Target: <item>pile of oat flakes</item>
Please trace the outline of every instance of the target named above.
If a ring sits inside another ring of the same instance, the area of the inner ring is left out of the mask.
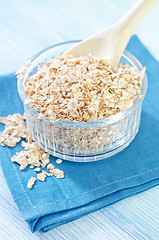
[[[27,102],[30,102],[32,107],[37,109],[40,111],[39,118],[49,118],[52,122],[60,119],[65,120],[85,122],[89,121],[104,120],[110,116],[122,111],[124,111],[132,106],[134,101],[141,92],[141,87],[144,74],[145,68],[140,72],[134,69],[136,68],[127,65],[119,64],[118,66],[112,67],[110,61],[87,55],[88,56],[75,58],[72,56],[61,56],[50,60],[41,65],[38,66],[37,72],[33,75],[24,83],[25,91],[28,97]],[[19,77],[21,77],[21,72],[19,72]]]
[[[61,169],[56,169],[52,163],[50,163],[49,156],[49,154],[44,152],[43,150],[39,148],[37,144],[33,141],[32,140],[29,132],[27,129],[24,117],[22,116],[18,113],[18,114],[9,115],[6,117],[0,117],[0,123],[4,124],[5,128],[3,132],[0,132],[0,144],[3,146],[7,146],[12,147],[16,146],[17,143],[21,141],[22,138],[26,140],[21,142],[21,146],[25,149],[20,152],[17,152],[16,155],[11,158],[11,161],[14,162],[18,163],[20,166],[20,170],[24,170],[29,164],[31,169],[33,167],[35,172],[39,172],[42,170],[42,172],[41,173],[37,173],[37,179],[41,181],[45,181],[46,176],[56,176],[56,178],[64,178],[64,173]],[[27,187],[31,189],[36,180],[36,178],[35,177],[31,177],[28,182]],[[57,159],[55,163],[59,164],[63,161],[61,159]],[[46,167],[47,167],[49,173],[42,169]]]

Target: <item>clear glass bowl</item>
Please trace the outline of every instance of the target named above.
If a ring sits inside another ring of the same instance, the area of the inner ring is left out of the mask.
[[[61,55],[68,49],[80,41],[79,40],[73,41],[63,42],[49,47],[33,56],[31,60],[32,63],[25,74],[23,79],[18,80],[18,88],[19,94],[24,105],[24,109],[26,116],[26,123],[33,139],[39,146],[47,152],[59,158],[72,161],[81,162],[85,162],[101,160],[113,155],[119,152],[129,145],[136,135],[139,129],[141,115],[142,99],[138,96],[132,107],[125,111],[119,113],[110,117],[106,121],[84,122],[75,122],[61,120],[54,123],[47,119],[37,119],[39,111],[30,107],[30,104],[25,104],[24,102],[27,98],[24,89],[24,82],[37,71],[37,66],[50,59]],[[126,51],[123,54],[120,62],[125,64],[127,63],[139,70],[143,68],[139,61],[132,55]],[[145,73],[141,90],[141,94],[145,96],[147,88],[147,78]]]

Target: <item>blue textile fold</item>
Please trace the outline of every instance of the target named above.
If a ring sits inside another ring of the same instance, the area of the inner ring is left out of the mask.
[[[22,171],[19,170],[19,165],[10,161],[11,157],[22,148],[19,142],[15,148],[6,147],[0,147],[0,156],[2,169],[9,188],[18,207],[24,218],[28,223],[32,232],[42,229],[45,232],[58,226],[79,218],[113,203],[130,196],[146,190],[159,184],[159,92],[159,83],[158,79],[159,67],[159,63],[151,55],[136,36],[133,35],[126,49],[130,52],[147,68],[148,84],[148,91],[146,97],[143,102],[143,106],[141,120],[141,124],[139,132],[131,144],[121,152],[112,157],[101,161],[89,163],[76,163],[67,161],[63,161],[61,165],[57,165],[53,156],[50,157],[52,163],[58,168],[62,169],[65,174],[65,179],[57,179],[54,177],[48,177],[45,182],[41,182],[37,181],[31,190],[27,188],[27,182],[32,175],[36,177],[36,173],[28,167]],[[0,115],[4,116],[15,113],[23,113],[23,106],[18,95],[16,79],[15,74],[8,74],[10,75],[0,76]],[[0,132],[5,127],[0,123]]]

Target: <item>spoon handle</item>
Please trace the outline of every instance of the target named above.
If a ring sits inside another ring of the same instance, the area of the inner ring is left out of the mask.
[[[144,17],[158,1],[159,0],[138,0],[136,4],[117,22],[117,25],[120,25],[120,32],[122,27],[123,31],[127,31],[130,35],[132,33],[139,23]]]
[[[112,58],[112,65],[114,65],[114,66],[118,64],[122,54],[123,53],[130,38],[134,30],[137,26],[139,23],[144,17],[158,1],[159,0],[138,0],[136,4],[116,23],[112,26],[111,31],[111,38],[114,42],[113,47],[114,45],[114,47],[111,54]],[[108,30],[104,31],[100,33],[100,37],[106,38],[108,34]]]

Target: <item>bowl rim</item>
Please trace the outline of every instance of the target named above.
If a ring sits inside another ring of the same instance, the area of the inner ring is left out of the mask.
[[[147,90],[147,76],[145,71],[143,81],[145,86],[142,93],[143,97],[142,99],[138,96],[142,94],[138,95],[133,104],[133,106],[124,111],[120,111],[120,112],[114,115],[112,115],[104,120],[91,121],[87,122],[72,121],[66,120],[60,120],[52,121],[48,118],[43,118],[38,120],[44,120],[52,124],[60,125],[66,127],[77,127],[87,128],[92,127],[103,126],[112,124],[117,122],[124,118],[128,115],[132,113],[142,102],[146,94]],[[76,43],[82,41],[80,40],[68,40],[70,41],[65,41],[54,44],[47,47],[33,55],[29,60],[31,61],[31,64],[26,71],[22,79],[18,79],[18,91],[21,99],[24,105],[31,111],[38,116],[40,112],[39,110],[34,108],[30,107],[31,103],[24,103],[27,98],[27,96],[24,89],[24,81],[26,80],[27,74],[32,66],[32,62],[42,54],[49,50],[53,48],[59,47],[66,44]],[[135,66],[137,70],[141,71],[143,68],[142,64],[139,61],[136,57],[126,50],[125,50],[122,55],[123,57],[132,61]]]

